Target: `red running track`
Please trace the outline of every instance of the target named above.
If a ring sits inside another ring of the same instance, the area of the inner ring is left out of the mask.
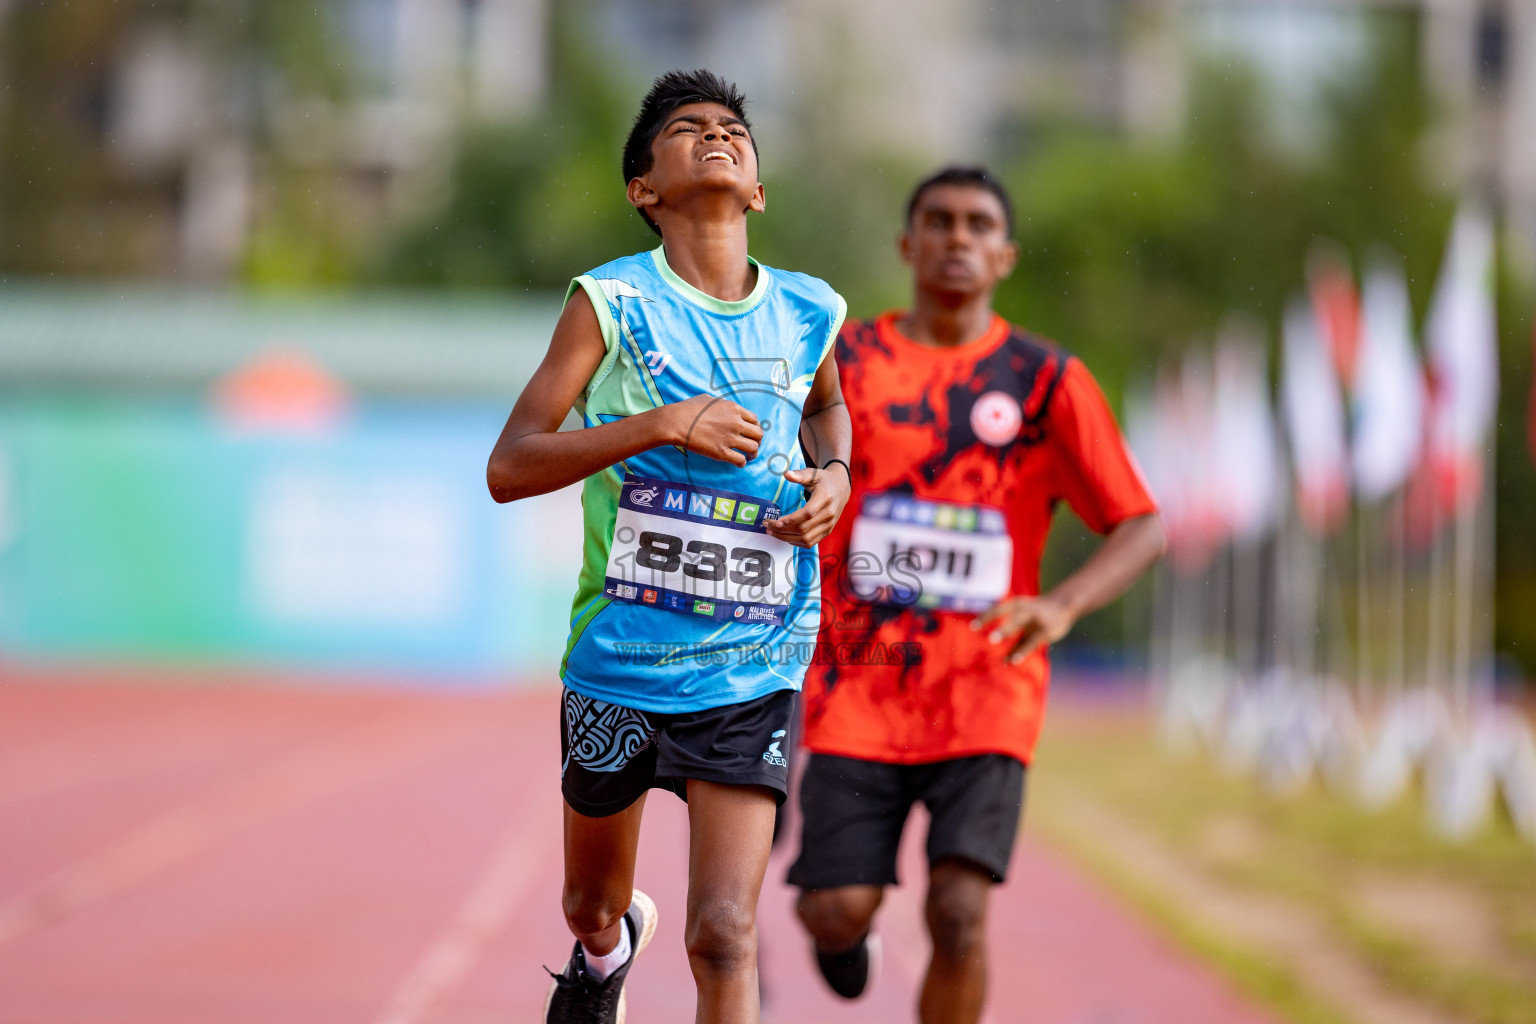
[[[556,691],[546,688],[475,694],[351,688],[15,677],[0,683],[0,1022],[20,1024],[481,1024],[537,1021],[547,981],[539,965],[560,966],[571,945],[557,909],[560,868]],[[1265,1024],[1270,1020],[1107,898],[1074,867],[1026,835],[992,917],[993,983],[989,1021],[1050,1024]],[[821,987],[792,914],[783,849],[776,854],[760,910],[766,1022],[861,1024],[909,1019],[926,954],[914,889],[898,889],[882,911],[885,965],[875,990],[854,1005],[835,1002]],[[661,908],[661,929],[629,980],[630,1022],[652,1024],[692,1020],[692,987],[680,940],[687,836],[682,802],[659,792],[650,800],[637,877]],[[902,877],[922,878],[920,845],[907,842]]]

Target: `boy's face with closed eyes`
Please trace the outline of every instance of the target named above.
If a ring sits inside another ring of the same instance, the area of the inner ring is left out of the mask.
[[[726,107],[711,102],[681,105],[664,121],[651,145],[652,168],[628,182],[629,202],[658,222],[670,212],[669,208],[705,193],[735,194],[741,210],[759,212],[764,208],[764,191],[758,179],[758,157],[745,124]]]

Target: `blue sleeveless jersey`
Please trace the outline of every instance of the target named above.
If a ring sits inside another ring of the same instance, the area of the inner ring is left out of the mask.
[[[753,294],[737,302],[721,301],[687,284],[669,268],[661,247],[607,264],[573,280],[566,300],[581,287],[597,312],[607,354],[575,406],[588,427],[701,395],[719,395],[754,412],[765,433],[757,456],[741,468],[669,445],[646,451],[586,479],[583,490],[584,556],[561,675],[567,687],[589,697],[659,713],[694,711],[751,700],[781,689],[799,689],[818,629],[820,596],[817,553],[768,537],[760,523],[803,506],[803,489],[783,475],[805,465],[798,439],[802,407],[818,367],[829,355],[847,309],[842,298],[821,280],[759,265]]]

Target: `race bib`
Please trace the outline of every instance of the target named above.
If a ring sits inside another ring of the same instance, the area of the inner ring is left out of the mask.
[[[605,595],[611,599],[632,602],[710,619],[783,625],[795,583],[795,547],[766,533],[761,522],[780,516],[779,506],[751,496],[628,475],[623,479],[606,572]]]
[[[870,603],[967,612],[983,611],[1008,593],[1012,569],[1012,542],[1003,510],[987,506],[959,505],[887,493],[866,494],[853,527],[846,570],[848,587],[857,598]]]

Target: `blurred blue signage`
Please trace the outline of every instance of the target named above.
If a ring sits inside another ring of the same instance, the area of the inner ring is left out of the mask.
[[[10,399],[0,407],[0,656],[236,662],[367,672],[380,671],[427,679],[552,676],[562,650],[582,547],[578,489],[498,507],[484,486],[484,464],[507,411],[505,404],[419,401],[364,402],[332,422],[296,431],[250,429],[221,418],[195,400],[75,395]]]

